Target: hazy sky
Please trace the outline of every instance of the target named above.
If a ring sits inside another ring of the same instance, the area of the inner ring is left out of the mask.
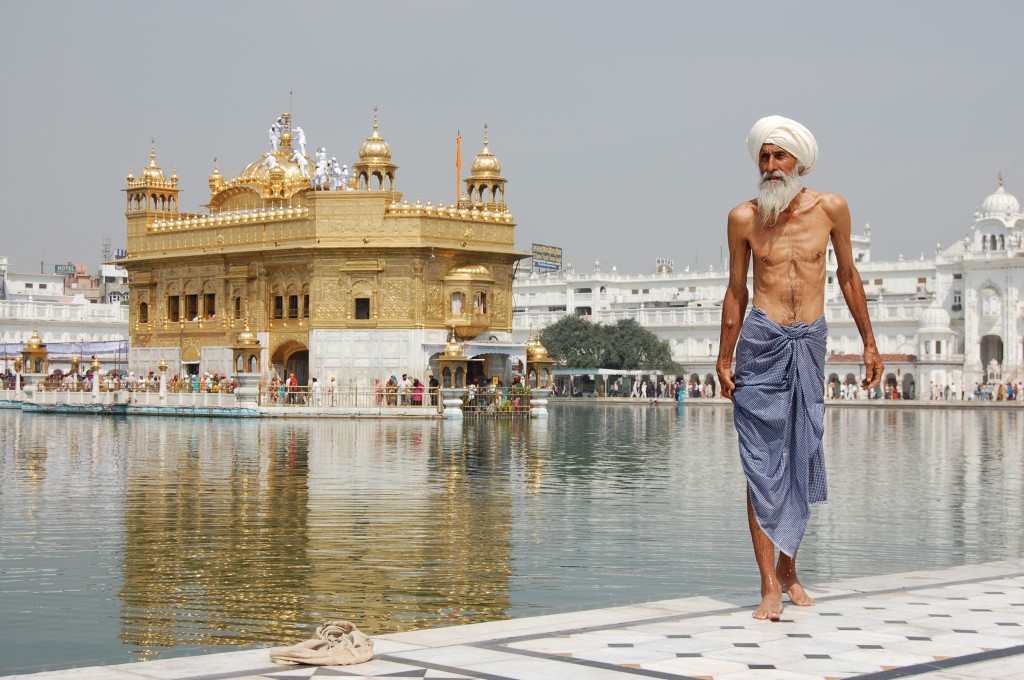
[[[595,260],[626,272],[651,271],[658,256],[703,269],[720,263],[728,210],[755,193],[756,171],[743,142],[751,124],[762,115],[782,114],[804,122],[818,138],[821,158],[806,183],[848,197],[856,235],[871,223],[874,260],[919,257],[966,235],[976,210],[1003,171],[1007,190],[1024,199],[1024,89],[1021,50],[1024,3],[1018,2],[473,2],[61,2],[0,0],[6,30],[0,45],[0,79],[6,132],[0,174],[4,210],[1,249],[15,271],[38,271],[40,263],[99,262],[102,239],[124,248],[125,174],[146,166],[152,137],[165,175],[178,168],[184,211],[199,211],[209,197],[207,182],[214,155],[228,178],[270,149],[266,129],[291,102],[294,123],[305,128],[308,152],[320,146],[350,166],[372,128],[373,106],[380,106],[380,129],[399,167],[396,185],[411,200],[455,200],[455,135],[462,130],[464,172],[482,147],[483,123],[490,124],[490,147],[501,163],[520,250],[537,242],[561,247],[577,271],[590,271]]]

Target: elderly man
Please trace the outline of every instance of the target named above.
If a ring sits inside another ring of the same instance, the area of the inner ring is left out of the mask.
[[[850,212],[844,197],[803,187],[802,177],[811,171],[819,155],[816,141],[806,126],[781,116],[771,116],[755,122],[746,142],[760,173],[759,196],[734,208],[727,219],[731,274],[723,303],[720,350],[717,366],[722,395],[732,400],[741,458],[747,482],[748,521],[761,580],[762,600],[753,617],[778,621],[782,613],[782,593],[786,593],[794,605],[809,606],[814,604],[797,577],[796,556],[810,513],[809,505],[828,499],[822,447],[824,405],[823,384],[827,330],[824,318],[824,289],[828,243],[833,242],[838,283],[863,340],[866,374],[862,386],[869,388],[878,385],[884,368],[877,351],[861,280],[853,261]],[[747,271],[753,259],[753,309],[744,321],[748,299]],[[731,370],[734,348],[737,368]],[[775,564],[775,546],[781,551]]]

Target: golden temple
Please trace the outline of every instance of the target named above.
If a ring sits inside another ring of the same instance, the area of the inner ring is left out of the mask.
[[[317,148],[314,164],[305,152],[305,135],[286,110],[271,129],[272,150],[249,164],[233,179],[222,176],[215,158],[206,213],[181,213],[177,170],[168,179],[157,164],[155,142],[151,146],[149,162],[137,178],[129,171],[126,189],[127,257],[119,262],[129,272],[131,370],[145,374],[165,359],[184,373],[236,373],[232,352],[244,332],[246,347],[258,340],[260,372],[295,373],[302,385],[308,377],[335,375],[342,384],[364,387],[390,375],[407,373],[425,380],[453,331],[475,362],[470,376],[509,378],[526,363],[525,345],[511,342],[513,267],[528,254],[515,250],[515,224],[505,200],[505,183],[499,160],[490,151],[485,126],[483,148],[473,161],[462,198],[454,205],[411,203],[395,187],[398,167],[380,130],[375,108],[372,133],[362,144],[351,172]]]

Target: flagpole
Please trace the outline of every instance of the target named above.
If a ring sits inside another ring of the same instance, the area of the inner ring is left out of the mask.
[[[457,145],[456,164],[457,173],[456,192],[456,204],[458,207],[461,193],[461,169],[462,165],[461,154],[461,135],[459,131],[457,131],[457,137],[456,141]]]

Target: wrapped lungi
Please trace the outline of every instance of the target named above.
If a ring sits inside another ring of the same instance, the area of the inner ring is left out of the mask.
[[[771,320],[762,309],[754,307],[743,324],[736,351],[734,414],[742,463],[750,491],[750,498],[759,526],[780,550],[790,556],[796,555],[810,514],[810,504],[827,501],[827,485],[822,446],[824,403],[823,387],[825,350],[828,331],[823,316],[814,322],[783,326]]]

